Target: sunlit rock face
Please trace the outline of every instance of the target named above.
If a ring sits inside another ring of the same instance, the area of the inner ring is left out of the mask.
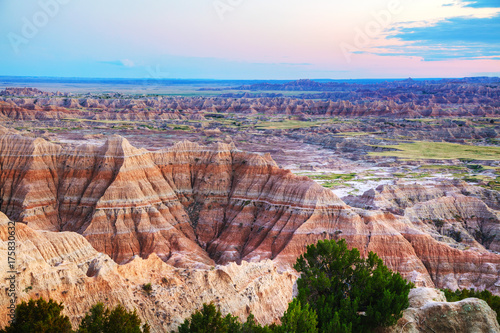
[[[114,307],[119,303],[131,311],[135,309],[143,322],[149,323],[152,332],[175,332],[180,324],[204,303],[214,303],[225,314],[230,313],[239,317],[244,321],[251,311],[260,323],[272,323],[281,317],[292,298],[293,285],[297,277],[296,272],[290,271],[280,272],[270,259],[256,263],[244,262],[240,265],[233,263],[208,269],[184,268],[176,268],[162,261],[156,254],[151,254],[146,260],[136,256],[128,264],[118,265],[108,255],[97,252],[83,236],[73,232],[55,232],[35,230],[22,223],[16,223],[16,268],[19,272],[16,277],[18,302],[41,297],[63,303],[64,307],[63,314],[69,316],[75,330],[83,317],[94,304],[101,302],[108,307]],[[8,246],[8,218],[0,212],[0,251],[6,253]],[[10,299],[5,292],[0,294],[0,327],[5,327],[9,319],[7,315]],[[7,260],[1,260],[0,271],[5,272],[10,270]],[[10,280],[0,279],[0,289],[9,288]],[[151,283],[152,291],[148,294],[142,288],[145,283]]]
[[[346,239],[349,246],[358,248],[362,255],[375,251],[389,267],[421,286],[486,288],[499,293],[500,257],[476,242],[467,249],[454,246],[421,225],[425,216],[456,209],[483,209],[494,216],[495,211],[475,199],[457,197],[453,204],[442,200],[432,192],[418,194],[414,200],[409,193],[405,200],[412,203],[413,214],[401,214],[407,204],[395,205],[389,195],[374,201],[367,195],[360,199],[373,206],[378,205],[376,211],[350,207],[331,192],[306,177],[301,177],[279,168],[270,156],[241,152],[232,144],[217,144],[208,147],[189,142],[181,142],[169,148],[153,152],[132,147],[125,138],[117,136],[109,137],[104,145],[61,146],[44,140],[21,136],[4,130],[0,138],[0,210],[13,220],[22,222],[34,230],[75,232],[85,237],[95,250],[109,255],[116,263],[123,264],[138,256],[145,259],[153,253],[163,261],[174,266],[206,268],[215,264],[254,262],[270,259],[281,269],[289,268],[308,245],[320,239]],[[422,199],[438,201],[430,206],[413,204]]]
[[[439,290],[428,288],[417,288],[411,290],[409,294],[409,308],[403,311],[403,317],[393,326],[385,328],[380,328],[375,332],[382,333],[411,332],[411,333],[424,332],[448,332],[489,333],[500,332],[500,327],[496,319],[497,313],[491,309],[485,301],[475,298],[469,298],[456,302],[447,302],[443,292]]]

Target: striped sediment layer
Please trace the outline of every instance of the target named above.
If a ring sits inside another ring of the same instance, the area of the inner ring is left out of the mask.
[[[205,267],[209,265],[246,261],[256,262],[271,258],[281,267],[290,266],[308,245],[320,239],[344,238],[364,255],[371,251],[377,252],[388,266],[422,286],[475,287],[499,291],[500,257],[482,248],[456,249],[432,237],[405,217],[382,211],[370,211],[350,207],[332,193],[306,177],[301,177],[279,168],[269,155],[252,154],[240,151],[234,145],[218,144],[208,147],[185,141],[163,150],[152,152],[131,146],[125,138],[110,136],[103,146],[83,145],[75,147],[63,146],[5,131],[0,137],[0,209],[12,220],[23,222],[35,230],[58,231],[72,231],[83,235],[96,250],[106,254],[119,264],[128,262],[135,256],[146,258],[153,253],[165,262],[176,266]]]

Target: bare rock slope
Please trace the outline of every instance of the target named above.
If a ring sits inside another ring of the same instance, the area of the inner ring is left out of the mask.
[[[409,295],[410,307],[403,312],[403,317],[399,320],[397,324],[391,327],[378,330],[379,333],[406,332],[412,333],[425,332],[453,332],[476,333],[495,333],[500,332],[500,327],[497,321],[495,311],[492,310],[485,301],[475,298],[470,298],[457,302],[447,302],[443,292],[441,291],[429,288],[417,288],[411,290]]]
[[[187,269],[177,268],[165,263],[153,253],[147,260],[136,257],[125,265],[118,265],[107,255],[97,252],[84,237],[73,232],[55,232],[34,230],[19,222],[16,227],[17,247],[16,268],[19,272],[16,278],[18,301],[41,297],[50,298],[64,303],[64,313],[69,316],[75,327],[91,306],[98,302],[102,302],[111,308],[120,303],[130,310],[137,309],[139,316],[150,324],[153,332],[166,332],[175,330],[177,326],[203,303],[213,302],[219,306],[222,312],[238,315],[243,321],[251,311],[258,321],[269,323],[280,317],[285,310],[292,297],[292,286],[296,278],[296,273],[290,271],[278,273],[274,264],[269,260],[256,263],[231,264],[226,266],[217,266],[212,269]],[[6,254],[8,233],[7,225],[8,219],[0,212],[0,252]],[[7,307],[10,300],[4,292],[0,298],[0,328],[7,324]],[[146,283],[152,283],[153,289],[149,295],[141,287]],[[8,271],[7,260],[1,260],[0,267],[2,272]],[[1,289],[8,288],[9,281],[2,278],[0,284]]]
[[[176,268],[164,262],[154,253],[146,259],[136,257],[127,264],[118,265],[107,255],[97,252],[84,237],[73,232],[55,232],[34,230],[20,222],[16,227],[17,249],[16,268],[19,272],[16,278],[19,300],[42,297],[51,298],[65,305],[64,314],[68,315],[75,327],[93,304],[101,302],[110,307],[120,303],[130,310],[136,309],[142,320],[150,324],[153,332],[173,332],[181,322],[204,303],[214,302],[224,314],[231,313],[243,320],[251,311],[259,322],[267,324],[278,321],[292,298],[293,286],[298,274],[292,271],[279,272],[273,261],[267,260],[256,263],[229,264],[206,269]],[[445,332],[450,331],[491,333],[500,331],[495,314],[483,300],[469,299],[453,303],[447,303],[441,291],[429,288],[417,288],[410,292],[410,307],[404,311],[403,316],[395,326],[379,330],[382,332]],[[8,230],[7,225],[9,219],[0,212],[0,251],[7,251]],[[6,314],[9,297],[0,296],[0,327],[6,325]],[[152,283],[152,290],[149,294],[141,288],[146,283]],[[9,270],[6,261],[1,261],[0,268],[4,271]],[[1,279],[0,288],[7,288],[8,281]]]
[[[0,210],[13,220],[25,223],[32,229],[50,231],[72,231],[84,236],[96,251],[108,254],[116,263],[124,264],[136,256],[146,259],[153,253],[163,261],[178,267],[204,267],[242,261],[257,262],[271,258],[282,268],[289,267],[306,246],[320,239],[344,238],[364,255],[371,251],[376,252],[391,269],[398,271],[418,285],[455,288],[474,287],[500,293],[500,256],[480,247],[465,249],[455,248],[426,232],[417,221],[385,211],[373,211],[350,207],[332,193],[306,177],[295,176],[290,171],[279,169],[269,155],[250,154],[237,150],[234,145],[218,144],[207,148],[190,142],[181,142],[170,148],[153,152],[134,148],[123,137],[111,136],[103,146],[84,145],[75,147],[62,146],[5,131],[0,138]]]

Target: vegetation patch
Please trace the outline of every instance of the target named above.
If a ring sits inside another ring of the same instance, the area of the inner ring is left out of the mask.
[[[192,129],[189,126],[185,125],[176,125],[171,127],[173,128],[171,129],[176,130],[189,131]]]
[[[353,179],[356,175],[356,173],[350,173],[348,174],[330,174],[312,175],[308,175],[308,177],[314,180],[321,180],[325,181],[338,180],[349,181]]]
[[[457,159],[480,160],[500,160],[500,147],[480,146],[473,146],[442,142],[422,142],[404,143],[396,145],[378,146],[384,148],[397,149],[394,151],[372,152],[369,153],[370,156],[391,156],[409,160],[430,159]]]
[[[331,174],[311,175],[307,175],[309,178],[318,181],[323,187],[327,188],[331,188],[342,185],[347,181],[353,181],[357,174],[355,173],[350,173],[348,174]]]
[[[319,125],[317,123],[311,122],[291,120],[285,120],[283,121],[277,121],[275,122],[271,121],[267,121],[259,122],[256,126],[255,128],[259,130],[274,129],[288,129],[307,128]]]
[[[485,175],[468,175],[464,177],[461,179],[467,182],[480,183],[486,183],[492,181],[496,181],[493,178]]]
[[[42,298],[35,300],[32,299],[27,302],[23,301],[17,305],[15,310],[16,316],[16,320],[4,329],[0,329],[0,333],[91,333],[112,332],[135,333],[150,333],[150,326],[146,323],[142,325],[139,316],[135,310],[129,311],[119,304],[113,309],[106,308],[102,303],[98,303],[93,306],[81,321],[77,330],[73,331],[69,317],[61,313],[64,308],[63,303],[58,303],[50,299],[46,301]]]
[[[247,320],[245,324],[240,323],[238,317],[228,314],[224,317],[220,310],[216,308],[214,304],[203,304],[202,309],[195,312],[180,325],[178,332],[181,333],[238,333],[268,333],[277,332],[266,326],[262,328],[255,320],[254,316],[251,313],[247,318]]]
[[[147,294],[150,294],[152,291],[152,287],[151,283],[147,283],[143,285],[142,288]]]
[[[485,185],[483,187],[493,190],[498,191],[500,191],[500,177],[496,177],[496,179],[490,181]]]
[[[412,173],[393,173],[393,176],[399,178],[408,178],[419,179],[429,177],[431,176],[431,174],[426,172],[420,173],[414,172],[410,172]]]

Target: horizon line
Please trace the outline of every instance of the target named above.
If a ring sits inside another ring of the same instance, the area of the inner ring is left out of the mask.
[[[43,76],[11,75],[0,75],[0,78],[39,79],[65,79],[96,80],[141,80],[162,81],[166,81],[170,80],[175,81],[189,80],[196,81],[285,81],[292,82],[302,80],[309,80],[313,81],[320,80],[338,81],[371,80],[407,80],[409,79],[418,80],[463,79],[468,78],[500,78],[499,76],[477,75],[479,76],[449,77],[390,77],[368,78],[305,78],[283,79],[245,79],[247,78],[229,79],[203,78],[162,78],[140,77],[92,77],[70,76]]]

